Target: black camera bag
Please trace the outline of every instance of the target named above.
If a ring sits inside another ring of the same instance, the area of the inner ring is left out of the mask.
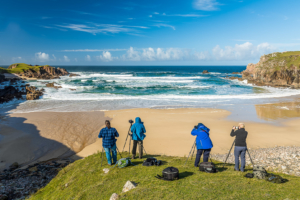
[[[162,161],[161,163],[161,160],[157,160],[156,158],[150,157],[151,158],[147,158],[143,163],[143,166],[151,166],[156,165],[157,166],[161,165]]]
[[[177,168],[171,167],[167,167],[169,168],[165,168],[162,172],[162,176],[159,175],[155,176],[157,178],[163,180],[169,181],[178,180],[179,178],[179,170]]]
[[[202,162],[201,164],[200,162],[199,169],[199,170],[204,172],[211,173],[216,173],[217,171],[217,170],[214,163],[210,162]]]

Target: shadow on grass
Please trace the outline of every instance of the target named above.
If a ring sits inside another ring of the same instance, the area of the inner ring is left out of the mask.
[[[180,173],[179,172],[179,177],[180,179],[184,179],[185,178],[193,175],[195,173],[191,172],[186,172],[188,171]]]

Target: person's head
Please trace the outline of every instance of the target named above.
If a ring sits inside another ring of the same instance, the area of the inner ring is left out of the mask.
[[[110,125],[110,121],[108,120],[106,120],[105,123],[106,127],[108,128],[112,127]]]
[[[245,128],[245,127],[244,123],[239,123],[238,125],[239,129],[244,128]]]

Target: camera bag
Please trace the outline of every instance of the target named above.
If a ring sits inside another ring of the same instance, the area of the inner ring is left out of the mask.
[[[268,174],[264,167],[260,166],[253,166],[253,171],[254,177],[256,177],[258,179],[265,179],[265,178],[267,175]]]
[[[156,158],[150,157],[151,158],[147,158],[143,163],[143,166],[151,166],[156,165],[157,166],[161,165],[162,161],[161,163],[161,160],[157,160]]]
[[[199,169],[199,170],[204,172],[211,173],[216,173],[217,171],[217,170],[214,163],[210,162],[202,162],[201,164],[200,162]]]
[[[167,167],[169,168],[165,168],[162,172],[162,176],[159,175],[155,176],[157,178],[163,180],[169,181],[178,180],[179,178],[179,170],[177,168],[173,167]]]

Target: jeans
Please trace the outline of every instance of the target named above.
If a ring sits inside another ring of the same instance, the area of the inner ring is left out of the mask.
[[[196,167],[198,167],[198,165],[200,161],[202,153],[203,153],[203,162],[208,162],[209,155],[211,151],[211,149],[199,149],[198,148],[197,153],[194,165]]]
[[[143,154],[143,141],[139,141],[133,140],[133,142],[132,155],[135,156],[136,154],[137,144],[139,147],[139,158],[142,158]]]
[[[112,152],[113,162],[116,163],[117,161],[117,155],[116,144],[111,148],[104,148],[106,155],[106,156],[108,163],[109,164],[111,165],[112,164],[111,161],[111,156],[110,151]]]
[[[245,166],[245,156],[247,148],[248,147],[245,147],[235,146],[234,154],[235,156],[235,170],[239,170],[239,160],[239,156],[241,156],[241,169],[240,169],[243,173],[244,172]]]

